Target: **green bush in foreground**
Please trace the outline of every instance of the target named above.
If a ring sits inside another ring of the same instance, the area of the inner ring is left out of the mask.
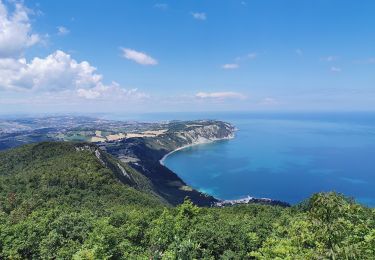
[[[221,208],[197,208],[189,200],[177,207],[171,207],[162,203],[156,197],[118,182],[111,171],[100,163],[94,155],[86,151],[76,152],[70,144],[51,144],[40,147],[36,145],[23,147],[0,154],[0,259],[375,259],[375,211],[359,205],[337,193],[323,193],[315,194],[303,204],[290,208],[260,205],[246,205]]]
[[[21,221],[13,222],[9,215],[1,213],[0,240],[1,256],[5,259],[160,259],[373,259],[375,252],[375,216],[374,211],[347,201],[343,196],[333,193],[315,194],[310,200],[309,207],[306,211],[259,205],[238,206],[227,208],[198,208],[188,200],[183,204],[175,208],[153,209],[134,208],[126,205],[120,205],[111,208],[111,212],[101,215],[91,210],[83,209],[79,210],[67,207],[41,208],[33,212]]]

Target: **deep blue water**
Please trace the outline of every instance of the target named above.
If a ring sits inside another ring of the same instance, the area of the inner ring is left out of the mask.
[[[175,172],[188,184],[197,189],[223,199],[233,199],[248,195],[256,197],[265,197],[295,203],[299,202],[316,192],[334,190],[353,197],[358,201],[369,206],[375,206],[375,113],[309,113],[305,114],[239,113],[212,113],[210,114],[175,114],[143,115],[143,120],[156,121],[171,119],[184,119],[213,118],[229,121],[238,128],[235,139],[190,147],[172,154],[165,161],[166,166]]]

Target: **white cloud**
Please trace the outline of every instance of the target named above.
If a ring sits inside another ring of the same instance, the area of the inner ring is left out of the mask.
[[[375,64],[375,57],[371,57],[371,58],[364,59],[362,60],[358,60],[354,61],[354,63],[359,64]]]
[[[246,56],[250,59],[254,59],[259,55],[256,53],[250,53]]]
[[[229,63],[222,65],[222,68],[225,69],[238,69],[240,67],[240,63],[244,62],[248,60],[253,60],[257,58],[258,54],[259,53],[253,52],[242,56],[236,57],[234,61],[236,62],[232,63]]]
[[[77,92],[78,96],[81,97],[88,99],[94,99],[99,98],[101,94],[100,93],[98,90],[94,89],[78,89]]]
[[[158,61],[145,53],[137,51],[132,49],[126,48],[122,48],[123,53],[123,57],[130,60],[134,61],[139,64],[144,65],[157,65],[158,63]]]
[[[201,20],[206,20],[207,18],[206,13],[202,12],[192,12],[191,15],[192,15],[194,19]]]
[[[221,67],[224,69],[235,69],[239,68],[239,65],[234,63],[232,64],[225,64]]]
[[[235,59],[236,62],[240,62],[248,60],[253,60],[257,58],[258,57],[258,53],[254,52],[250,53],[249,53],[245,55],[237,57]]]
[[[216,99],[220,100],[229,99],[245,99],[246,97],[246,96],[240,93],[236,92],[199,92],[195,95],[197,98],[204,99]]]
[[[115,81],[108,85],[103,83],[103,75],[96,73],[96,68],[92,66],[86,61],[78,62],[69,55],[62,51],[58,50],[44,58],[33,58],[29,64],[24,58],[18,59],[10,58],[0,59],[0,89],[22,91],[35,91],[43,93],[55,93],[54,95],[68,99],[75,96],[87,99],[115,100],[126,99],[139,99],[147,97],[147,95],[139,92],[135,89],[127,90],[121,87]]]
[[[21,3],[14,3],[14,11],[10,12],[2,1],[0,0],[0,57],[10,57],[19,56],[22,52],[22,51],[31,46],[34,45],[40,41],[40,35],[32,33],[30,20],[29,15],[30,11]]]
[[[94,104],[98,105],[98,101],[102,104],[113,105],[117,106],[121,104],[125,106],[128,104],[136,105],[137,104],[143,104],[143,101],[149,99],[150,97],[144,93],[140,92],[136,89],[125,89],[119,86],[117,83],[113,82],[112,84],[98,86],[91,89],[80,89],[70,90],[70,89],[57,92],[24,92],[22,96],[0,98],[0,104],[44,104],[69,106],[74,104],[79,105],[83,108],[89,104]],[[96,111],[104,109],[107,107],[96,107]]]
[[[14,90],[20,90],[24,89],[35,90],[42,90],[55,91],[74,88],[91,88],[101,84],[102,79],[102,75],[96,73],[96,68],[85,61],[79,63],[69,55],[62,51],[58,50],[44,58],[33,58],[29,64],[25,58],[17,59],[10,58],[6,59],[0,59],[0,88]]]
[[[169,6],[167,5],[169,4],[163,3],[157,3],[153,6],[156,8],[164,11],[167,10]]]
[[[29,47],[40,41],[39,35],[31,33],[32,31],[28,15],[31,11],[19,3],[15,3],[13,13],[9,13],[6,7],[0,0],[0,90],[6,90],[5,95],[10,95],[12,103],[26,103],[30,104],[39,103],[62,104],[68,104],[75,102],[79,104],[85,100],[102,100],[110,103],[113,101],[136,101],[149,97],[145,94],[140,92],[136,89],[129,90],[122,88],[118,83],[104,84],[102,75],[98,73],[96,68],[86,61],[79,62],[63,51],[58,50],[43,58],[39,57],[35,57],[29,61],[24,57],[23,52]],[[70,31],[64,27],[57,27],[59,34],[66,34]],[[153,63],[147,57],[143,62]]]
[[[322,58],[323,61],[330,62],[336,61],[338,58],[337,56],[328,56],[324,58]]]
[[[333,55],[321,58],[322,61],[328,62],[332,62],[338,60],[339,57],[335,56],[331,56]]]
[[[339,73],[343,70],[342,69],[338,67],[332,66],[330,70],[332,71],[330,72]]]
[[[116,100],[139,100],[149,98],[147,94],[140,92],[136,88],[130,89],[124,89],[117,83],[113,81],[111,85],[105,85],[101,84],[91,89],[78,89],[77,92],[78,96],[87,99],[111,100],[115,101]]]
[[[69,31],[66,27],[62,26],[58,26],[57,28],[58,32],[57,34],[61,36],[62,36],[66,35],[70,33],[70,29]]]
[[[263,105],[269,106],[274,105],[280,104],[279,103],[276,99],[269,97],[267,97],[265,98],[262,100],[261,100],[260,104]]]

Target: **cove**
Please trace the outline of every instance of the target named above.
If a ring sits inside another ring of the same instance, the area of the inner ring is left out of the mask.
[[[189,147],[170,154],[164,161],[165,165],[180,176],[187,184],[199,190],[221,199],[237,199],[249,195],[255,197],[263,197],[285,201],[294,204],[302,201],[314,193],[322,191],[336,191],[355,198],[358,202],[371,206],[375,206],[375,161],[372,157],[375,153],[375,116],[371,113],[326,113],[304,114],[274,114],[270,113],[258,114],[251,113],[231,114],[221,114],[210,115],[216,119],[228,121],[233,124],[239,129],[234,139]]]

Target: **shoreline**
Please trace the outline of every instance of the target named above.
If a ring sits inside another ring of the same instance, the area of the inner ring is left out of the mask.
[[[176,152],[184,149],[187,148],[199,145],[208,144],[213,143],[218,141],[234,139],[235,138],[234,134],[231,134],[230,136],[222,138],[208,139],[207,139],[204,141],[199,141],[189,144],[185,145],[175,149],[168,153],[163,156],[159,161],[159,163],[163,166],[168,168],[165,164],[164,162],[167,157],[172,154]]]
[[[213,197],[217,201],[210,206],[215,207],[221,207],[232,206],[242,204],[258,203],[262,204],[271,205],[277,205],[283,207],[290,207],[290,204],[287,202],[266,198],[259,198],[248,196],[238,199],[228,200],[217,198],[212,195],[205,193],[206,194]],[[167,157],[174,153],[187,148],[199,145],[214,143],[214,142],[226,140],[230,140],[235,138],[234,131],[232,134],[224,138],[220,138],[206,139],[202,141],[198,141],[179,147],[164,155],[159,161],[160,165],[169,169],[164,162]],[[177,175],[178,177],[178,173],[174,173]],[[237,129],[234,130],[237,131]]]

